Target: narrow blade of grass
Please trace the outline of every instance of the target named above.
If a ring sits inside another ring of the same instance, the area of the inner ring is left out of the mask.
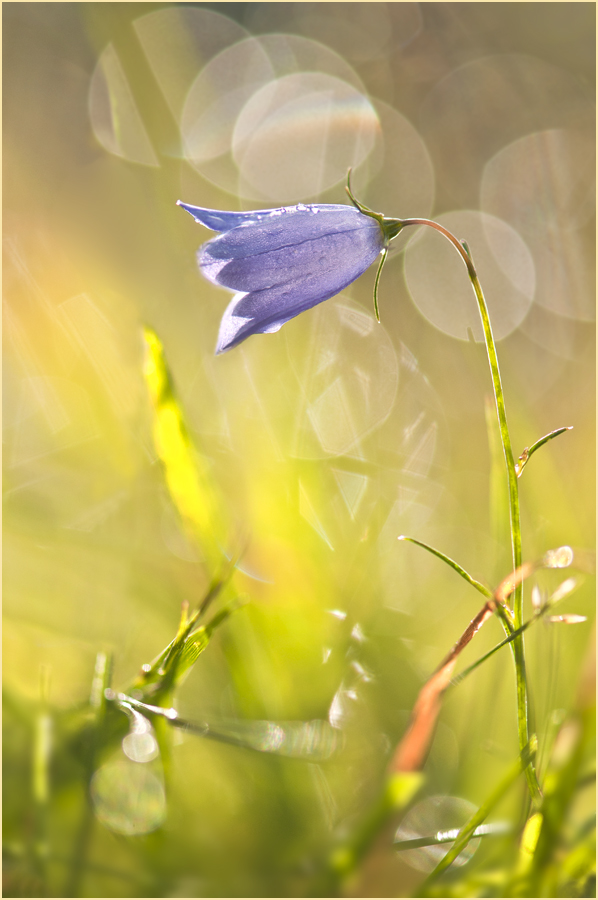
[[[509,644],[530,627],[540,616],[536,615],[524,623],[520,628],[513,632],[499,643],[460,673],[451,680],[449,687],[453,687],[459,684],[476,669],[503,647]]]
[[[480,582],[475,579],[455,561],[440,551],[421,541],[409,536],[403,535],[399,535],[398,540],[411,542],[423,548],[443,561],[448,565],[464,579],[486,597],[490,599],[493,595],[492,591]]]
[[[515,466],[517,477],[520,477],[531,456],[542,446],[549,441],[569,430],[572,430],[573,426],[566,426],[557,429],[541,438],[530,447],[524,449],[524,450]]]
[[[537,739],[534,735],[507,773],[487,799],[471,817],[461,829],[452,847],[426,879],[420,888],[417,896],[424,896],[428,888],[451,864],[462,852],[474,835],[475,831],[485,820],[519,776],[534,760],[537,750]]]
[[[182,410],[176,398],[170,374],[164,357],[162,345],[157,336],[150,328],[144,328],[144,336],[147,350],[144,368],[144,375],[154,410],[153,436],[156,449],[163,466],[168,489],[174,504],[187,530],[195,540],[211,571],[220,567],[223,560],[223,548],[226,544],[226,529],[221,511],[222,507],[205,457],[199,453],[192,443]]]

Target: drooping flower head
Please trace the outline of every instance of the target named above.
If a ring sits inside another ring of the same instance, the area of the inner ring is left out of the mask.
[[[336,295],[361,275],[382,252],[383,256],[376,279],[375,306],[377,315],[377,284],[389,242],[402,228],[401,220],[384,218],[356,201],[348,188],[353,206],[328,204],[300,205],[276,209],[240,212],[217,211],[178,202],[196,221],[221,234],[201,246],[198,252],[198,264],[203,275],[215,284],[236,291],[222,318],[216,351],[221,354],[253,334],[274,332],[296,315]]]

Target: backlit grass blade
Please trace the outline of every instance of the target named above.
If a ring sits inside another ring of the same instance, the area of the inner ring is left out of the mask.
[[[424,896],[427,889],[451,864],[462,852],[474,835],[477,828],[481,825],[517,779],[521,772],[525,770],[534,760],[537,750],[537,739],[534,735],[501,781],[487,799],[471,817],[467,823],[462,827],[452,847],[424,882],[420,889],[419,896]]]
[[[557,429],[541,438],[530,447],[524,449],[524,450],[515,466],[517,477],[520,477],[526,465],[533,454],[537,450],[547,442],[569,430],[572,430],[573,426],[566,426]]]
[[[144,367],[144,375],[154,409],[153,436],[156,449],[163,466],[168,490],[188,532],[193,536],[212,572],[221,565],[224,557],[223,548],[226,543],[226,532],[218,496],[207,460],[194,446],[189,434],[183,413],[175,395],[171,377],[164,357],[162,345],[157,336],[151,329],[145,328],[146,357]]]
[[[480,582],[475,579],[464,569],[456,562],[445,554],[439,551],[427,544],[412,537],[404,535],[400,535],[397,540],[407,541],[415,544],[425,549],[443,561],[461,576],[465,580],[474,587],[487,598],[493,597],[492,591]]]

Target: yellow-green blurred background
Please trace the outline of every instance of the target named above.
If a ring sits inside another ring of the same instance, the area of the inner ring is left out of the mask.
[[[15,3],[3,5],[4,261],[4,535],[5,833],[10,853],[5,896],[63,896],[84,802],[55,736],[50,812],[51,851],[44,886],[27,861],[33,814],[31,718],[40,701],[40,672],[49,673],[49,705],[56,715],[88,700],[97,651],[114,652],[114,685],[125,684],[172,639],[183,600],[198,604],[212,575],[177,520],[152,438],[152,410],[143,378],[143,324],[159,335],[193,439],[209,465],[229,528],[229,553],[244,551],[236,583],[252,602],[223,625],[180,692],[177,706],[187,718],[327,719],[333,701],[348,735],[345,751],[327,765],[268,757],[187,736],[173,747],[166,822],[152,835],[125,839],[96,822],[90,826],[79,885],[81,896],[300,896],[308,892],[315,859],[335,828],[351,822],[371,801],[421,685],[481,606],[481,598],[442,563],[396,537],[404,533],[436,546],[492,587],[510,570],[503,467],[490,405],[490,378],[473,296],[463,265],[441,236],[407,234],[395,241],[380,284],[381,326],[374,321],[371,270],[336,298],[300,316],[274,335],[256,336],[224,356],[214,357],[219,321],[230,295],[200,277],[194,251],[212,234],[175,206],[177,200],[217,209],[257,209],[308,202],[343,203],[347,167],[358,199],[389,217],[435,217],[468,242],[484,286],[497,339],[515,454],[560,425],[575,428],[537,452],[521,480],[524,559],[535,559],[552,546],[592,549],[594,538],[595,5],[588,3],[356,3]],[[447,698],[428,763],[426,795],[453,795],[478,805],[517,749],[513,666],[505,649]],[[571,709],[591,645],[591,623],[568,627],[539,623],[526,637],[533,712],[541,746],[556,712]],[[387,850],[350,889],[360,896],[402,896],[420,875]],[[557,610],[593,617],[591,567],[586,565],[577,591]],[[492,620],[463,656],[470,663],[503,636]],[[554,573],[537,577],[546,592],[560,583]]]

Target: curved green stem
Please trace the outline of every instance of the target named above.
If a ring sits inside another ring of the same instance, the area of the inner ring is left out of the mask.
[[[513,566],[516,571],[522,565],[521,531],[518,483],[507,420],[504,397],[495,343],[488,311],[481,285],[472,259],[466,244],[460,241],[449,231],[438,223],[428,219],[414,218],[402,220],[403,228],[412,225],[425,225],[433,228],[450,241],[458,252],[466,265],[480,311],[493,386],[497,414],[507,473],[509,492],[510,526]],[[521,632],[512,643],[516,674],[519,747],[522,752],[529,742],[529,731],[527,687],[523,634]],[[522,624],[522,585],[520,582],[513,593],[513,614],[514,628],[519,629]],[[531,760],[526,769],[526,777],[533,800],[538,804],[541,800],[541,793],[534,767]]]

